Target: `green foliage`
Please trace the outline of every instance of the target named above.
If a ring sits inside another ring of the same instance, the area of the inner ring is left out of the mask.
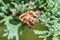
[[[35,35],[36,34],[39,34],[40,35],[39,38],[44,38],[44,40],[47,40],[48,37],[52,35],[53,36],[52,40],[59,40],[60,37],[57,35],[60,35],[60,2],[59,4],[60,1],[59,0],[55,1],[57,0],[47,0],[49,1],[46,0],[47,3],[46,6],[44,6],[45,9],[41,11],[42,14],[39,18],[40,23],[49,29],[47,31],[47,34],[45,30],[45,32],[43,31],[34,30]]]
[[[30,2],[30,0],[0,0],[0,17],[1,19],[0,19],[0,23],[4,23],[4,25],[6,25],[6,29],[4,30],[6,32],[3,34],[3,36],[8,36],[8,40],[13,39],[14,37],[16,37],[16,40],[19,40],[19,37],[18,34],[22,35],[22,33],[24,29],[24,27],[22,25],[26,26],[22,22],[19,21],[19,17],[23,12],[30,10],[29,7],[27,5]],[[59,29],[60,28],[60,0],[31,0],[32,2],[34,2],[34,5],[32,10],[37,10],[37,9],[40,9],[41,10],[41,14],[38,19],[37,19],[39,23],[40,22],[44,27],[47,27],[48,29],[47,31],[38,31],[38,30],[33,30],[34,33],[39,35],[39,38],[44,38],[44,40],[47,40],[48,37],[52,35],[53,37],[52,40],[59,40],[59,36],[58,35],[60,35],[60,29]],[[16,9],[18,11],[18,14],[15,16],[12,15],[12,9]],[[19,29],[19,28],[22,28],[22,29]],[[18,31],[20,31],[18,32]],[[20,33],[19,32],[20,32]]]
[[[15,25],[11,23],[10,24],[10,20],[13,18],[10,16],[4,16],[3,20],[0,21],[0,23],[4,22],[4,26],[5,24],[7,28],[3,31],[5,31],[5,35],[4,33],[3,36],[7,36],[8,34],[8,39],[13,39],[13,37],[16,37],[16,40],[19,40],[18,31],[19,27],[21,27],[21,23]]]
[[[16,37],[16,40],[19,40],[19,35],[18,34],[22,35],[22,33],[24,29],[24,27],[22,26],[23,24],[19,21],[18,17],[19,17],[19,15],[15,17],[12,16],[12,11],[10,11],[16,7],[17,11],[20,11],[21,13],[24,11],[26,6],[24,6],[23,2],[22,4],[19,3],[19,5],[17,4],[18,2],[13,2],[12,0],[10,3],[5,2],[6,0],[1,0],[1,2],[0,3],[1,5],[0,5],[0,9],[1,11],[0,11],[0,18],[1,18],[0,23],[4,23],[4,25],[6,25],[6,29],[4,30],[5,33],[3,34],[3,38],[4,36],[8,36],[8,40],[13,39],[14,37]],[[21,9],[19,9],[20,7]],[[21,27],[22,29],[20,29]],[[23,5],[22,4],[23,4]],[[22,8],[21,8],[22,7]],[[20,13],[19,13],[20,14]],[[20,29],[20,30],[19,29]]]

